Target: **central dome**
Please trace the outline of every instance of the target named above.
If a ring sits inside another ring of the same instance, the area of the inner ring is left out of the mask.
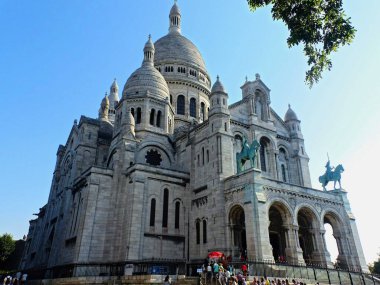
[[[204,61],[199,51],[195,45],[189,40],[185,37],[179,33],[169,33],[169,34],[161,38],[155,42],[155,64],[159,64],[166,61],[171,60],[174,62],[182,62],[200,69],[206,73],[206,69]]]

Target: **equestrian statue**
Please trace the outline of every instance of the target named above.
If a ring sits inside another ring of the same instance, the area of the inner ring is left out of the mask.
[[[246,137],[244,135],[243,139],[241,152],[240,153],[236,153],[236,159],[237,171],[238,175],[242,170],[242,167],[248,159],[250,162],[251,168],[255,167],[254,166],[254,162],[256,155],[257,152],[260,146],[260,144],[257,140],[253,140],[252,144],[250,146],[249,144]]]
[[[326,185],[331,181],[335,182],[334,183],[334,189],[336,189],[336,183],[338,180],[339,184],[339,189],[341,189],[341,181],[340,183],[341,178],[341,174],[344,170],[343,166],[340,164],[335,167],[336,168],[330,166],[330,161],[329,159],[325,166],[326,168],[326,173],[319,177],[319,182],[322,183],[323,190],[326,191]]]

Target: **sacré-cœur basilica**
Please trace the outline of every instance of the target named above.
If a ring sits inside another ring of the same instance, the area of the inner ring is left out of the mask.
[[[330,255],[326,248],[324,223],[331,224],[339,253],[337,260],[341,268],[354,268],[367,269],[354,217],[345,190],[320,191],[312,188],[309,170],[307,148],[302,133],[301,122],[290,106],[283,119],[272,109],[270,91],[257,73],[254,81],[246,80],[241,87],[242,96],[240,101],[230,104],[228,94],[219,78],[212,84],[203,59],[197,47],[181,33],[181,14],[176,2],[170,12],[170,26],[168,34],[153,42],[150,37],[143,48],[143,64],[132,73],[121,91],[116,81],[112,83],[109,94],[101,101],[98,118],[81,117],[79,123],[75,121],[65,145],[58,146],[56,165],[48,201],[40,210],[36,219],[31,220],[26,246],[20,269],[44,272],[44,277],[101,275],[103,268],[109,265],[131,265],[132,272],[149,273],[158,265],[169,266],[175,264],[180,272],[189,273],[192,264],[200,264],[210,251],[221,251],[232,260],[240,260],[243,254],[247,260],[276,262],[281,259],[290,264],[317,264],[328,267],[332,266]],[[259,142],[259,147],[252,151],[253,142]]]

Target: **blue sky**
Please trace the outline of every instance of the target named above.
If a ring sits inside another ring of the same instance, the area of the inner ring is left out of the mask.
[[[1,0],[0,5],[0,94],[2,110],[0,149],[0,195],[3,199],[0,215],[0,233],[8,232],[19,238],[27,233],[28,221],[47,201],[58,145],[65,143],[74,120],[83,115],[96,118],[100,102],[115,76],[121,89],[128,77],[142,63],[142,49],[149,33],[155,41],[168,32],[168,13],[174,1],[164,0],[133,1],[129,0],[97,1],[84,0],[80,1],[23,1]],[[380,63],[380,37],[378,31],[380,24],[380,1],[370,0],[364,4],[358,1],[344,1],[346,11],[358,32],[353,43],[340,49],[333,57],[333,69],[323,75],[321,82],[310,90],[304,83],[306,60],[300,47],[288,49],[286,42],[288,31],[282,22],[273,22],[268,8],[250,12],[245,1],[178,0],[182,15],[182,33],[194,42],[202,53],[213,82],[218,74],[229,93],[230,104],[241,98],[240,88],[246,77],[253,79],[256,72],[271,90],[272,108],[283,118],[289,102],[300,119],[310,164],[313,187],[319,189],[318,176],[322,174],[329,153],[332,165],[343,164],[346,170],[343,174],[342,184],[347,191],[357,223],[367,262],[373,261],[380,250],[380,228],[374,223],[380,199],[377,167],[380,160],[380,84],[378,67]]]

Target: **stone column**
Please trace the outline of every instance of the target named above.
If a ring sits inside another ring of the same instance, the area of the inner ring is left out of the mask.
[[[166,125],[164,125],[164,129],[165,133],[170,133],[171,130],[169,128],[169,103],[167,98],[164,100],[166,101],[165,108],[163,116],[163,118],[161,118],[161,122]]]
[[[285,225],[284,227],[286,230],[287,243],[287,247],[285,249],[286,256],[286,260],[290,263],[295,264],[304,264],[303,253],[301,248],[300,247],[299,243],[298,230],[298,226],[294,225]]]

